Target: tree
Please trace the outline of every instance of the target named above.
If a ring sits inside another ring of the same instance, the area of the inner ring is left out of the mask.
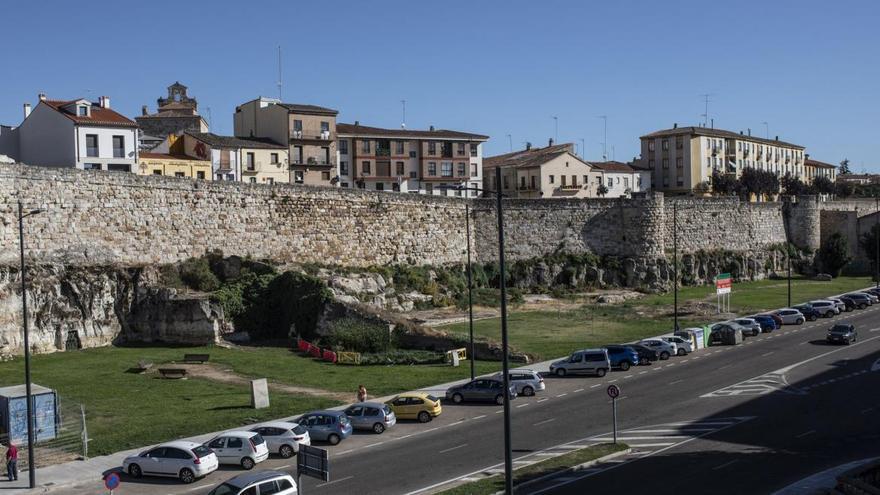
[[[752,168],[746,168],[743,171],[736,185],[736,189],[739,194],[747,198],[752,194],[756,195],[759,199],[765,195],[779,194],[779,181],[777,176],[771,172]]]
[[[849,255],[848,244],[846,238],[838,232],[831,235],[821,246],[818,255],[819,260],[823,270],[835,277],[839,276],[842,268],[848,264],[852,259]]]
[[[851,171],[849,167],[850,160],[849,162],[848,158],[843,158],[845,159],[840,162],[838,170],[838,174],[851,174]]]
[[[834,194],[839,198],[847,198],[853,195],[854,189],[852,185],[844,182],[838,182],[834,184],[835,189]]]
[[[807,193],[807,188],[799,178],[788,173],[781,179],[781,186],[784,194],[792,196],[801,195]]]
[[[604,197],[609,191],[607,187],[603,184],[600,184],[598,188],[597,189],[597,193],[600,197]]]
[[[810,193],[815,194],[833,194],[835,191],[835,186],[833,182],[826,177],[822,176],[818,176],[814,178],[813,182],[808,189]]]
[[[877,235],[878,229],[875,221],[870,230],[864,233],[859,240],[859,245],[868,259],[871,260],[872,266],[876,263],[878,254],[877,244]]]
[[[732,175],[724,174],[715,171],[713,173],[711,182],[712,186],[713,195],[729,195],[737,193],[737,181]]]

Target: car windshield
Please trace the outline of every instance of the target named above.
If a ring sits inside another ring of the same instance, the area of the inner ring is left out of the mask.
[[[840,332],[845,333],[850,331],[850,327],[845,325],[836,325],[830,330],[833,332]]]
[[[192,450],[193,454],[195,454],[198,458],[202,458],[213,453],[213,451],[207,447],[202,445],[195,447]]]
[[[432,395],[427,395],[426,398],[427,399],[434,402],[438,402],[439,400],[438,398]]]
[[[233,495],[238,494],[239,488],[234,486],[227,483],[223,483],[211,491],[210,491],[208,495]]]
[[[306,434],[308,430],[304,427],[298,424],[292,428],[293,433],[297,435],[301,435]]]
[[[348,416],[342,415],[339,418],[339,422],[344,425],[348,424],[349,422]]]

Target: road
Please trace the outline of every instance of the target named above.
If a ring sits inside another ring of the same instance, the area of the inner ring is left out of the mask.
[[[512,404],[513,446],[516,465],[527,464],[582,445],[608,440],[611,427],[611,405],[604,389],[613,382],[623,390],[618,403],[620,438],[634,446],[633,453],[576,476],[562,477],[525,489],[521,493],[604,493],[624,488],[623,481],[651,483],[651,492],[672,493],[710,487],[713,493],[768,493],[815,472],[852,460],[877,455],[879,433],[875,419],[880,407],[880,370],[870,371],[880,357],[880,304],[868,309],[783,329],[746,340],[742,345],[707,348],[692,354],[599,377],[546,378],[547,390],[531,398],[517,398]],[[497,470],[503,461],[501,408],[493,405],[444,405],[444,414],[430,424],[402,423],[383,434],[359,433],[337,446],[329,447],[333,477],[329,483],[304,478],[303,491],[309,494],[401,494],[430,493],[452,485],[462,478],[475,479]],[[225,468],[190,486],[168,479],[135,479],[125,476],[115,495],[168,494],[204,494],[221,481],[241,472],[233,468]],[[831,346],[824,343],[825,331],[834,320],[854,322],[860,332],[860,340],[852,346]],[[290,462],[272,458],[258,467],[293,471]],[[100,493],[98,483],[57,493]]]

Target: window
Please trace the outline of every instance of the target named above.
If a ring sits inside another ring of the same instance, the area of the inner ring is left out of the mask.
[[[393,182],[392,185],[392,191],[399,192],[400,192],[400,184],[397,182]]]
[[[655,151],[655,143],[652,139],[651,141],[648,141],[648,148],[649,152],[651,152]]]
[[[429,183],[428,182],[425,186],[426,194],[432,195],[433,193],[433,184]]]
[[[248,170],[251,171],[255,170],[255,156],[254,152],[247,152],[246,155],[246,165]]]
[[[409,178],[414,179],[418,178],[417,177],[417,172],[415,171],[410,171],[409,174]]]
[[[629,180],[628,178],[624,178],[623,181],[624,188],[627,189],[629,188]]]
[[[199,179],[204,180],[206,176],[204,171],[197,171],[196,174],[196,178]]]
[[[130,172],[130,165],[128,164],[109,164],[108,163],[107,170],[111,171]]]
[[[437,167],[436,162],[429,162],[428,165],[428,175],[431,176],[436,176],[437,174]]]
[[[428,142],[428,154],[432,155],[436,154],[436,145],[437,143],[433,141],[429,141],[431,142]]]
[[[650,169],[653,169],[655,166],[655,160],[653,159],[649,159],[648,164]]]
[[[404,147],[404,141],[396,141],[395,146],[395,153],[399,156],[404,155],[405,152]]]
[[[101,170],[101,164],[93,163],[86,163],[82,166],[84,170]],[[159,171],[159,175],[161,175],[161,171]]]
[[[349,183],[347,182],[343,182],[340,184],[342,188],[349,188]]]
[[[124,136],[114,135],[112,139],[113,147],[113,158],[125,158],[125,143]]]
[[[279,154],[277,153],[271,153],[270,156],[271,160],[271,164],[278,164],[279,162]]]
[[[712,139],[706,139],[707,149],[711,149],[712,145]]]
[[[588,182],[588,177],[587,175],[583,175],[583,184],[586,185],[587,185],[589,181]]]
[[[442,162],[441,165],[441,175],[444,177],[452,177],[453,175],[453,167],[451,162]]]
[[[302,171],[294,171],[294,182],[300,184],[304,183],[304,172]]]
[[[470,146],[470,156],[473,157],[477,157],[478,155],[478,144],[476,143],[471,143]]]
[[[683,147],[683,137],[681,136],[677,136],[676,139],[676,149],[682,149]]]
[[[576,175],[572,175],[571,177],[572,181],[571,185],[576,187],[577,185],[577,177]]]
[[[412,158],[416,158],[417,154],[416,151],[410,151],[409,153],[409,157]]]
[[[295,146],[294,148],[294,152],[293,163],[303,163],[303,147],[301,146]]]
[[[676,167],[679,168],[683,168],[683,157],[677,157],[676,160]]]
[[[343,175],[348,175],[349,173],[348,162],[346,161],[340,161],[340,174]]]
[[[669,148],[669,146],[668,139],[663,139],[662,142],[662,149],[663,151],[667,151]]]
[[[331,180],[330,179],[330,172],[328,171],[323,171],[322,170],[321,175],[322,180],[327,181]]]
[[[462,156],[465,155],[465,143],[457,143],[457,154]]]
[[[669,167],[669,162],[668,158],[663,158],[662,161],[662,168],[664,169],[668,169]]]
[[[503,187],[504,189],[508,189],[509,187],[509,176],[505,175],[503,177]]]
[[[274,184],[274,178],[270,177],[269,176],[266,180],[267,184],[271,185]]]
[[[742,151],[743,147],[742,146],[743,143],[740,141],[738,141],[738,151]]]
[[[293,123],[293,128],[295,132],[302,132],[303,127],[302,122],[302,120],[294,120]]]
[[[362,147],[362,152],[366,153],[370,153],[371,148],[369,140],[363,140],[361,141]]]
[[[77,112],[78,116],[88,116],[88,107],[86,106],[78,106],[77,108]]]
[[[371,162],[369,161],[363,161],[362,164],[362,173],[365,174],[370,174],[371,172]]]
[[[478,175],[478,168],[477,164],[471,164],[471,177],[477,177]]]
[[[98,140],[98,136],[95,134],[86,134],[86,153],[88,157],[97,157],[99,153]]]
[[[520,189],[525,189],[526,187],[526,178],[525,176],[521,176],[520,179]]]
[[[402,176],[406,173],[405,172],[404,162],[400,161],[396,162],[396,175],[398,176]]]
[[[249,183],[255,184],[257,182],[256,177],[250,177],[249,179]]]
[[[275,480],[259,484],[259,491],[260,495],[272,495],[280,492],[281,490]]]
[[[561,175],[561,186],[564,187],[567,185],[567,176],[563,175]]]
[[[465,163],[461,163],[461,162],[457,164],[457,168],[458,176],[466,176],[467,174],[467,164]]]
[[[532,191],[533,190],[537,189],[536,187],[536,183],[537,177],[535,176],[531,176],[530,179],[531,185],[530,183]]]
[[[183,172],[175,172],[174,176],[180,178],[181,178],[185,177],[185,173]]]
[[[444,142],[442,143],[441,144],[441,152],[443,157],[450,157],[450,159],[453,155],[453,143],[449,142]]]
[[[378,191],[383,191],[384,189],[384,183],[380,182],[377,182],[375,185],[375,189]]]
[[[555,176],[553,175],[549,175],[549,182],[550,184],[554,184],[555,182]]]
[[[322,134],[327,133],[329,133],[329,126],[330,128],[329,122],[325,121],[321,121],[320,126]]]
[[[158,169],[154,169],[152,172],[153,175],[162,175],[162,170]],[[91,164],[87,164],[85,165],[89,165]],[[84,168],[87,169],[89,168]]]
[[[329,164],[331,163],[330,158],[330,148],[328,147],[323,147],[321,148],[322,152],[322,155],[320,164]]]
[[[348,154],[348,141],[346,140],[341,140],[338,142],[339,150],[340,154]]]
[[[607,186],[610,188],[614,187],[613,186],[613,178],[610,178],[610,176],[607,180]]]

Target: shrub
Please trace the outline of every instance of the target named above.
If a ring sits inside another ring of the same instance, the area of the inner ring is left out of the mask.
[[[276,275],[272,273],[258,274],[248,269],[244,269],[239,278],[225,283],[211,295],[212,300],[218,303],[224,310],[224,316],[242,328],[247,327],[247,323],[240,320],[252,306],[261,302],[269,285]]]
[[[842,268],[848,264],[852,259],[848,253],[848,247],[846,238],[839,233],[833,233],[822,245],[817,256],[820,262],[823,270],[835,277],[839,276]]]
[[[205,292],[211,292],[215,290],[220,286],[220,282],[216,275],[212,272],[209,262],[206,258],[190,258],[180,264],[178,269],[182,282],[187,286],[192,289]]]
[[[303,338],[308,339],[314,336],[318,320],[327,303],[332,300],[332,294],[323,281],[307,274],[288,271],[272,279],[261,293],[261,298],[250,305],[241,320],[242,326],[256,338],[286,338],[292,328]]]
[[[354,318],[343,318],[332,323],[332,333],[322,338],[322,344],[338,351],[347,351],[365,353],[375,353],[386,352],[394,346],[393,337],[386,326]]]
[[[445,362],[445,353],[431,351],[417,350],[396,350],[382,353],[366,353],[361,355],[361,365],[413,365],[436,364],[441,364]]]

